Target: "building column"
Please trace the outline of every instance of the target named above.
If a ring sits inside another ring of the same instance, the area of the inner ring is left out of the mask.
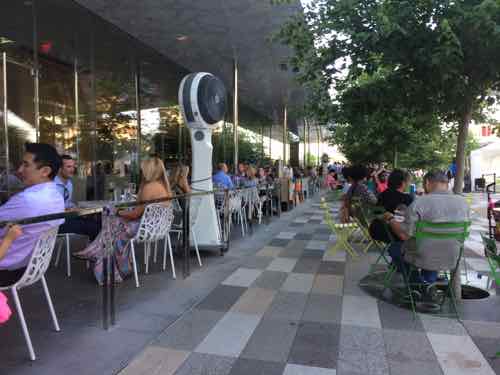
[[[287,118],[287,107],[285,104],[284,109],[283,128],[283,164],[286,165],[287,163],[287,158],[286,149],[288,137],[287,136],[288,129]]]
[[[239,119],[238,96],[238,64],[236,59],[234,59],[233,70],[233,130],[233,135],[234,153],[233,157],[234,167],[234,174],[236,175],[238,172],[238,161],[239,163],[238,154],[238,143],[239,139],[238,134]]]
[[[135,75],[135,102],[136,106],[137,126],[137,141],[136,145],[137,149],[137,172],[140,177],[141,153],[141,135],[142,131],[141,130],[142,126],[141,111],[141,85],[140,66],[140,62],[137,62],[136,66]]]

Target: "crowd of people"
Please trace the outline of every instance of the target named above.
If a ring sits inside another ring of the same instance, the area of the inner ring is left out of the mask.
[[[464,222],[469,220],[469,207],[464,197],[452,193],[449,188],[449,177],[446,172],[437,170],[426,173],[423,177],[423,190],[418,192],[411,188],[412,176],[406,170],[396,169],[389,172],[384,169],[371,170],[359,165],[342,168],[342,177],[327,186],[337,189],[340,185],[344,187],[340,213],[342,222],[348,222],[358,213],[352,208],[355,201],[366,207],[378,206],[384,209],[385,213],[382,218],[375,218],[369,225],[370,234],[376,240],[389,243],[388,251],[394,265],[398,272],[409,275],[411,283],[424,286],[423,291],[430,294],[435,291],[435,284],[440,270],[453,269],[459,257],[461,245],[457,240],[439,240],[425,239],[417,245],[415,238],[417,221],[425,221],[434,223],[447,222]],[[419,272],[409,273],[410,265],[417,268]],[[337,172],[329,171],[332,175]]]

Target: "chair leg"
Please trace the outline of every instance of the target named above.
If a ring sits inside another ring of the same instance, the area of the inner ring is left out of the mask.
[[[145,274],[148,274],[149,272],[149,263],[150,251],[150,247],[151,243],[149,241],[144,243],[145,248],[144,251],[145,270]]]
[[[193,241],[195,248],[196,253],[198,261],[200,267],[202,266],[201,257],[200,257],[198,245],[196,236],[195,232],[193,228],[191,228],[192,238],[193,236]]]
[[[28,349],[30,358],[33,362],[36,358],[36,357],[28,329],[25,319],[24,315],[16,288],[11,288],[11,290],[13,297],[16,309],[20,322]]]
[[[166,242],[168,245],[169,254],[171,263],[173,280],[174,279],[176,279],[175,263],[174,262],[173,253],[171,243],[170,235],[168,233],[167,235]]]
[[[155,245],[154,252],[153,261],[156,265],[157,261],[157,257],[158,247],[158,241],[159,240],[155,241]]]
[[[139,288],[139,282],[138,278],[137,265],[135,251],[134,240],[131,240],[130,242],[132,257],[133,268],[135,281],[136,287]]]
[[[41,280],[44,291],[46,297],[54,327],[55,331],[59,332],[60,331],[60,327],[58,321],[50,294],[46,281],[45,276],[42,276]]]
[[[67,276],[70,277],[71,277],[71,263],[70,244],[70,238],[69,234],[66,234],[65,236],[66,252],[67,270]]]
[[[59,241],[59,245],[57,251],[55,260],[54,265],[56,267],[58,267],[60,259],[62,249],[62,245],[63,245],[62,241]]]

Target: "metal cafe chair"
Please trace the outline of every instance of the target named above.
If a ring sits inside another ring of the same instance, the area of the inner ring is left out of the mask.
[[[43,233],[37,241],[25,272],[23,276],[16,283],[6,287],[0,287],[0,291],[5,290],[10,290],[13,296],[16,309],[21,325],[31,360],[35,360],[36,357],[18,294],[18,290],[36,283],[36,282],[41,281],[48,305],[55,331],[60,331],[59,323],[57,318],[49,291],[44,275],[49,266],[55,244],[58,231],[58,227],[54,227]]]
[[[61,240],[57,249],[55,257],[54,266],[58,267],[60,260],[62,251],[62,247],[65,246],[66,262],[66,268],[67,276],[71,278],[71,262],[70,237],[80,237],[84,238],[88,245],[89,240],[88,236],[83,235],[74,233],[62,233],[57,235],[57,240]],[[89,265],[89,262],[87,262],[87,269]]]
[[[458,317],[458,311],[453,288],[454,280],[457,276],[457,272],[463,253],[465,241],[469,235],[471,222],[470,221],[458,222],[445,222],[437,223],[425,221],[418,221],[416,224],[416,231],[415,236],[417,253],[422,250],[422,240],[427,239],[439,241],[456,240],[460,245],[458,258],[455,264],[450,264],[439,271],[443,272],[447,283],[444,296],[438,307],[441,311],[447,295],[449,295],[449,299],[457,317]],[[415,319],[417,318],[416,305],[414,296],[415,292],[411,287],[416,285],[411,283],[411,274],[417,270],[415,265],[410,263],[410,268],[408,272],[403,272],[403,278],[408,292],[408,296]]]
[[[144,243],[144,253],[145,273],[147,274],[149,270],[149,260],[151,252],[151,244],[156,244],[158,240],[165,239],[164,259],[166,254],[166,247],[169,247],[172,266],[172,271],[175,279],[175,273],[172,253],[169,232],[174,217],[172,205],[167,206],[160,204],[151,204],[146,206],[145,210],[142,216],[137,233],[129,242],[131,249],[133,267],[135,282],[137,288],[140,286],[138,277],[137,262],[135,252],[135,244],[140,243]]]

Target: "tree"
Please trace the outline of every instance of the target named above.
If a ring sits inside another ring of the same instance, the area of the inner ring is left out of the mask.
[[[391,97],[396,105],[387,108],[407,109],[411,117],[417,113],[426,114],[426,118],[436,118],[443,122],[457,124],[458,132],[456,152],[457,165],[456,192],[460,190],[463,183],[465,154],[465,146],[470,122],[474,117],[482,115],[484,109],[496,101],[495,91],[500,87],[500,0],[316,0],[305,10],[304,14],[295,16],[280,32],[281,39],[295,50],[295,55],[291,62],[299,72],[299,80],[309,88],[329,86],[341,96],[356,85],[362,77],[372,77],[383,72],[385,82],[392,83]],[[324,88],[320,93],[313,93],[325,99]]]

